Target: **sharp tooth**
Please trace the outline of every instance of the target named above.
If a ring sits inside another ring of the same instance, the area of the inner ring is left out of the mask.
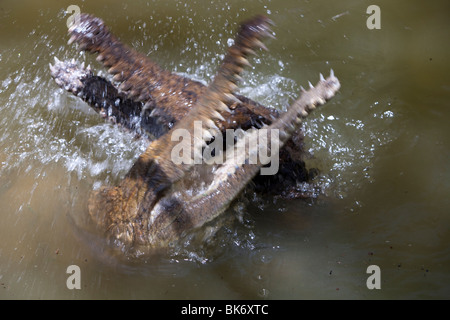
[[[247,66],[248,67],[252,67],[248,60],[244,57],[240,56],[236,58],[236,61],[241,65]]]
[[[151,111],[149,116],[152,117],[156,116],[157,114],[157,110],[156,108]],[[147,106],[147,103],[144,107],[144,109],[145,109],[149,108],[145,106]]]
[[[87,48],[87,44],[83,42],[78,44],[77,45],[77,49],[80,51],[82,51],[86,49]]]
[[[119,87],[119,90],[122,91],[126,91],[131,88],[131,83],[127,82],[122,83]]]
[[[147,110],[148,108],[149,110],[152,105],[153,104],[149,101],[150,102],[147,102],[144,104],[143,109]],[[154,109],[151,111],[155,110],[157,109]]]
[[[139,101],[143,101],[147,100],[147,95],[145,92],[141,94],[137,99]]]
[[[323,77],[322,73],[320,73],[320,81],[325,81],[324,76]]]
[[[282,141],[287,139],[288,137],[288,133],[284,130],[280,130],[279,132],[279,136]]]
[[[209,119],[205,119],[204,121],[206,126],[211,129],[216,130],[214,131],[219,131],[219,129],[216,124],[215,124],[213,120]]]
[[[203,130],[203,139],[207,141],[210,141],[213,137],[213,135],[207,130]]]
[[[222,115],[218,112],[213,110],[212,112],[212,116],[222,121],[226,121],[225,120]]]
[[[139,91],[134,90],[131,90],[131,93],[130,91],[129,95],[131,98],[135,98],[137,96],[138,92]],[[119,75],[118,73],[116,76]],[[115,81],[114,77],[113,78]]]
[[[68,41],[68,45],[70,45],[76,40],[76,36],[74,35],[72,35]]]
[[[334,77],[334,73],[333,69],[330,69],[330,77]]]
[[[312,89],[315,87],[311,84],[312,83],[308,81],[308,83],[311,89]]]
[[[300,86],[302,92],[307,92],[303,86]]]
[[[54,57],[55,63],[60,63],[61,62],[56,56]]]
[[[252,49],[248,47],[244,47],[242,50],[245,54],[250,55],[256,55],[256,52]]]
[[[243,72],[244,68],[241,66],[237,64],[234,64],[230,66],[230,68],[234,73],[235,74],[241,74]]]
[[[238,87],[236,84],[231,81],[228,82],[228,87],[231,92],[233,92],[237,91]]]
[[[116,69],[113,65],[112,67],[108,69],[108,73],[112,74],[116,74],[120,71],[117,69]]]
[[[227,111],[225,112],[231,113],[231,111],[226,104],[221,101],[220,100],[217,104],[217,108],[222,111]]]
[[[234,77],[234,81],[237,82],[242,82],[243,80],[241,76],[237,74],[236,74],[232,77]]]
[[[312,99],[311,99],[310,103],[308,105],[308,109],[310,112],[316,109],[316,107],[317,101],[316,101]]]
[[[253,41],[253,45],[258,48],[260,48],[266,51],[268,51],[268,49],[260,40],[254,39]]]
[[[52,74],[56,73],[56,67],[55,67],[50,63],[49,62],[49,67],[51,71]]]
[[[262,36],[267,37],[272,39],[276,39],[276,38],[272,33],[270,30],[266,30],[262,32]]]
[[[242,104],[242,102],[233,94],[225,94],[225,99],[226,97],[227,101],[234,103]]]

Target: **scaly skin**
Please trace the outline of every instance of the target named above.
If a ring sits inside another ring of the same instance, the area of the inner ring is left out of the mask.
[[[98,113],[104,118],[129,130],[139,135],[142,135],[151,140],[158,138],[170,129],[170,124],[160,121],[158,117],[149,115],[148,112],[142,117],[143,103],[131,100],[123,93],[119,92],[113,84],[104,78],[94,75],[90,67],[84,68],[84,65],[78,65],[74,60],[70,61],[59,61],[55,56],[55,63],[50,66],[51,74],[55,81],[60,87],[73,94],[79,97],[86,102]]]
[[[145,107],[161,118],[167,123],[181,120],[207,88],[201,83],[163,69],[146,56],[130,48],[124,44],[111,33],[102,20],[87,14],[80,14],[80,23],[69,28],[70,39],[69,44],[74,42],[78,44],[80,49],[93,53],[98,53],[97,60],[102,62],[110,74],[114,75],[113,79],[120,83],[119,90],[127,95],[131,100],[143,102]],[[265,124],[270,124],[273,118],[278,117],[278,113],[272,109],[265,108],[257,103],[244,97],[232,95],[227,103],[233,111],[225,120],[216,122],[219,128],[232,128],[233,123],[239,123],[245,130],[254,125],[251,120],[248,124],[249,115],[257,115]]]
[[[78,87],[78,95],[97,111],[101,105],[101,115],[152,140],[159,137],[186,115],[187,112],[206,88],[202,83],[163,70],[147,57],[123,44],[111,33],[102,20],[87,14],[81,14],[80,24],[69,29],[70,38],[69,43],[76,42],[80,49],[99,53],[99,58],[114,76],[116,80],[123,80],[119,92],[107,80],[93,76],[88,72],[74,71],[73,62],[57,62],[51,68],[53,76],[58,84],[65,89],[74,87]],[[307,197],[309,195],[296,187],[299,182],[310,181],[314,171],[307,170],[303,158],[303,133],[299,129],[280,152],[280,170],[275,176],[259,176],[254,179],[256,191],[289,198]],[[279,116],[278,112],[272,108],[267,108],[243,96],[236,94],[230,97],[229,107],[231,111],[224,120],[215,121],[220,130],[241,128],[245,130],[265,124],[271,124],[273,120]],[[96,89],[105,85],[104,83],[110,84],[105,92]],[[122,106],[121,102],[126,94],[129,99]],[[74,75],[89,74],[78,79],[74,79]],[[142,117],[135,117],[138,113]]]
[[[121,92],[107,79],[94,75],[90,66],[85,69],[84,64],[80,65],[73,61],[60,61],[55,57],[54,65],[50,64],[51,74],[57,84],[62,88],[85,101],[97,112],[103,117],[130,130],[146,136],[151,140],[158,138],[165,133],[178,121],[173,119],[172,110],[178,110],[176,114],[183,114],[183,118],[191,108],[179,108],[178,104],[169,109],[169,114],[162,116],[155,111],[155,107],[145,109],[143,103],[128,98],[125,93]],[[280,115],[276,110],[267,108],[243,96],[238,96],[242,103],[232,105],[226,122],[218,121],[218,126],[223,133],[227,129],[241,129],[246,130],[252,127],[260,128],[262,124],[269,124]],[[136,117],[140,118],[139,127],[132,119]],[[147,100],[147,105],[151,103],[156,104],[150,100]],[[193,100],[188,103],[193,104],[197,100]],[[165,117],[173,120],[165,121]]]
[[[121,88],[129,97],[145,103],[147,107],[181,118],[170,131],[152,142],[148,148],[139,158],[119,185],[115,187],[104,186],[92,194],[89,203],[90,216],[115,244],[126,248],[143,246],[147,248],[164,247],[173,243],[188,231],[200,227],[223,212],[261,168],[262,163],[248,164],[252,154],[258,151],[253,147],[258,135],[258,130],[249,131],[244,139],[238,140],[237,144],[247,145],[246,152],[239,155],[243,161],[236,164],[235,160],[227,156],[230,150],[226,150],[224,164],[213,166],[205,164],[195,167],[189,163],[175,163],[170,152],[180,143],[172,141],[172,133],[179,128],[194,136],[194,122],[201,121],[204,134],[201,139],[194,141],[183,140],[181,143],[198,151],[227,124],[226,120],[238,102],[234,93],[244,66],[248,65],[247,56],[259,48],[265,48],[261,40],[270,35],[270,20],[260,15],[242,24],[234,44],[229,50],[212,83],[207,88],[201,88],[199,83],[168,73],[138,53],[128,51],[109,32],[100,19],[84,15],[79,25],[70,28],[71,41],[78,41],[83,49],[100,53],[100,58],[112,73],[116,73],[115,80],[122,82]],[[300,127],[303,119],[317,106],[332,98],[341,85],[332,73],[328,79],[321,78],[318,84],[307,91],[283,114],[265,127],[270,134],[279,133],[279,145],[283,147]],[[189,111],[179,112],[180,100],[195,101]],[[165,84],[177,94],[167,96],[161,89]],[[271,150],[272,145],[268,142],[267,149]],[[142,70],[133,73],[128,70]],[[193,178],[194,173],[198,182]]]

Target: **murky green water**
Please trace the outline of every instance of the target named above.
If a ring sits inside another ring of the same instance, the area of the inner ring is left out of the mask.
[[[450,298],[450,184],[449,155],[450,83],[448,1],[378,1],[381,11],[381,30],[369,30],[366,26],[368,1],[133,1],[126,5],[118,1],[88,3],[84,1],[0,1],[0,299],[92,298],[207,299],[315,299],[407,299]],[[80,5],[81,10],[100,16],[123,41],[148,54],[166,68],[209,81],[240,21],[257,13],[266,13],[275,22],[277,39],[266,43],[271,51],[253,60],[254,69],[246,73],[241,92],[267,105],[282,109],[295,97],[301,85],[317,81],[319,72],[326,73],[333,67],[342,84],[341,94],[306,121],[308,166],[320,168],[319,184],[324,187],[323,194],[313,201],[280,201],[254,198],[249,194],[226,214],[241,214],[243,220],[223,230],[212,244],[197,248],[187,247],[174,254],[127,263],[106,255],[74,225],[85,209],[87,195],[95,184],[114,183],[126,172],[145,145],[103,121],[82,102],[59,89],[50,77],[48,66],[54,56],[91,62],[100,71],[100,64],[67,44],[65,8],[72,4]],[[68,265],[79,265],[81,273],[82,290],[69,290],[66,286]],[[366,285],[368,265],[378,265],[381,271],[381,289],[369,290]]]

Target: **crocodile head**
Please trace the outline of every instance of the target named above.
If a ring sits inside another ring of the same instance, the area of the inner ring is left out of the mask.
[[[262,151],[271,155],[269,162],[276,160],[277,152],[302,124],[302,119],[318,106],[332,98],[341,86],[333,71],[327,79],[321,75],[318,84],[302,91],[300,97],[281,115],[268,124],[248,130],[226,147],[222,153],[215,154],[213,163],[200,157],[199,164],[192,157],[201,154],[210,141],[217,141],[221,134],[220,128],[230,115],[232,107],[241,102],[235,92],[243,69],[250,64],[248,58],[260,49],[266,50],[263,40],[268,37],[272,37],[271,22],[266,16],[256,16],[242,24],[212,82],[205,89],[189,91],[191,84],[173,76],[167,79],[175,84],[170,88],[184,96],[194,92],[199,95],[192,106],[169,131],[150,143],[147,149],[137,160],[123,180],[117,186],[103,186],[91,194],[88,207],[91,218],[115,245],[122,247],[164,247],[174,243],[187,232],[197,229],[220,215],[239,194],[246,185],[258,172],[264,164],[257,155]],[[99,53],[99,58],[114,76],[114,80],[121,83],[119,88],[129,97],[142,102],[148,107],[151,99],[154,111],[158,112],[158,105],[166,109],[179,107],[164,94],[158,94],[157,89],[142,76],[162,71],[158,67],[144,62],[139,54],[127,59],[120,59],[113,37],[100,19],[82,13],[79,25],[73,25],[69,30],[71,37],[69,41],[78,43],[82,49]],[[123,66],[125,62],[133,65],[134,70],[141,70],[133,73]],[[180,150],[184,154],[180,161]]]

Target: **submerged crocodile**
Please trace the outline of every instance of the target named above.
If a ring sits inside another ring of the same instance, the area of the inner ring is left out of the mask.
[[[105,79],[93,75],[91,70],[74,62],[62,62],[58,60],[49,68],[57,84],[86,101],[104,117],[147,137],[151,141],[145,152],[141,155],[121,182],[116,186],[104,186],[92,192],[88,207],[90,217],[114,244],[123,248],[138,247],[164,247],[172,244],[188,231],[198,228],[219,216],[259,172],[264,163],[251,161],[262,148],[269,154],[280,146],[280,172],[293,176],[305,173],[299,155],[301,151],[298,142],[302,137],[299,131],[303,119],[318,106],[332,98],[340,87],[340,83],[333,73],[326,79],[321,75],[318,83],[307,90],[303,89],[299,98],[283,114],[235,93],[244,67],[250,65],[247,58],[258,49],[267,49],[261,40],[273,36],[270,27],[272,23],[267,17],[257,16],[243,23],[240,28],[213,80],[208,86],[162,69],[148,58],[124,45],[110,32],[101,19],[82,13],[78,23],[69,27],[70,43],[76,42],[82,50],[99,54],[97,60],[102,61],[119,87]],[[191,161],[175,161],[173,150],[181,146],[185,150],[192,150],[193,154],[199,153],[225,129],[245,129],[245,134],[237,139],[235,145],[228,145],[222,154],[215,154],[221,161],[211,164],[206,163],[196,164]],[[276,183],[267,183],[269,188],[284,178],[261,176],[262,181],[272,179]],[[190,139],[174,139],[174,133],[183,131]],[[201,126],[201,136],[196,129],[199,122]],[[237,156],[233,150],[243,150]]]

